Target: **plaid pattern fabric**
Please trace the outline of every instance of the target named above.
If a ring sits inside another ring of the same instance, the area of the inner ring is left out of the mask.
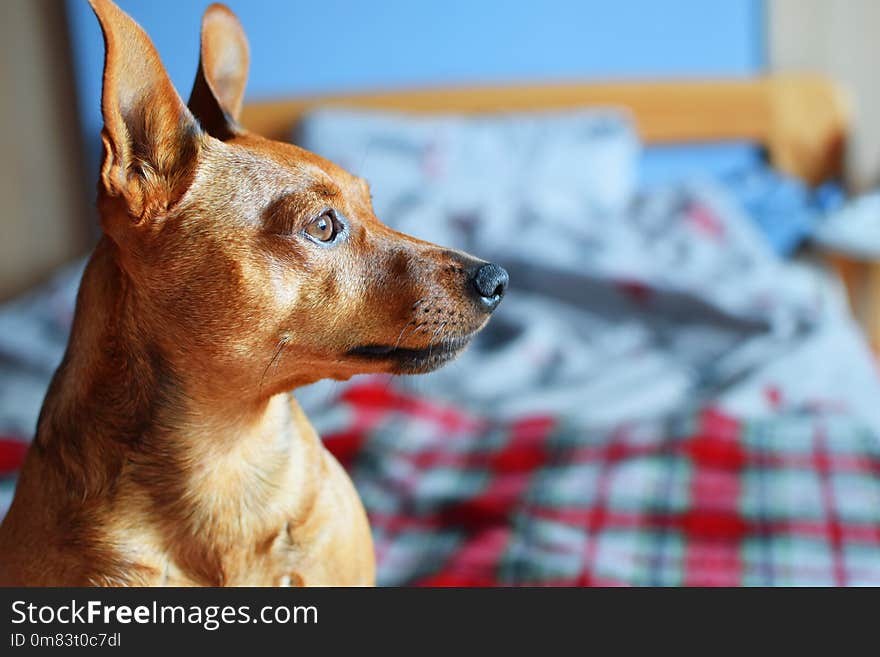
[[[873,434],[854,425],[851,419],[820,414],[786,415],[745,423],[712,408],[666,421],[634,423],[603,430],[574,425],[562,417],[530,417],[500,424],[398,392],[380,379],[346,389],[339,402],[348,426],[325,437],[325,443],[349,471],[366,505],[374,531],[380,585],[880,585],[880,449]]]

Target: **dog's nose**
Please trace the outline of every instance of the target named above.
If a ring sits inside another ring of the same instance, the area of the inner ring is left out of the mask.
[[[508,285],[509,279],[508,274],[504,268],[492,263],[487,263],[478,268],[472,277],[471,282],[479,295],[483,303],[489,310],[493,310],[497,306],[504,294]]]

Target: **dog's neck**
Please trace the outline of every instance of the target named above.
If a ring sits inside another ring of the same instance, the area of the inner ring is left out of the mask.
[[[189,380],[171,355],[152,339],[138,315],[137,298],[116,261],[113,244],[105,237],[97,248],[83,276],[68,351],[54,379],[42,412],[35,441],[42,456],[64,475],[63,480],[78,493],[70,498],[97,498],[121,482],[142,487],[155,510],[149,517],[174,525],[173,532],[188,531],[202,536],[206,544],[223,545],[238,540],[242,532],[258,532],[260,527],[248,526],[250,519],[259,518],[261,509],[268,509],[298,438],[298,426],[290,414],[298,412],[286,395],[233,404],[222,395],[222,386]]]

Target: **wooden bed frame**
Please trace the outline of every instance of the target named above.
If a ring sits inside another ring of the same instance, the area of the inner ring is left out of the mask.
[[[584,83],[422,89],[251,102],[245,106],[242,121],[246,127],[269,138],[288,139],[297,120],[305,111],[318,106],[339,106],[419,113],[493,113],[507,111],[559,110],[590,106],[616,106],[628,108],[632,112],[642,139],[652,144],[747,141],[763,145],[772,165],[813,185],[840,177],[849,119],[848,105],[841,91],[830,80],[817,76],[776,76],[745,80]]]

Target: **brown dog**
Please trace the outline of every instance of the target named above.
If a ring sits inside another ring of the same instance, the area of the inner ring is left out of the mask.
[[[288,390],[325,378],[344,379],[363,372],[417,373],[431,371],[453,358],[485,323],[506,289],[507,275],[500,267],[392,231],[374,217],[366,183],[309,152],[248,133],[237,123],[247,74],[248,46],[236,17],[222,5],[212,5],[204,17],[199,71],[188,110],[174,90],[149,39],[136,23],[108,0],[91,0],[104,33],[106,52],[102,105],[104,157],[99,184],[99,207],[104,233],[83,276],[68,350],[50,386],[12,505],[0,531],[0,583],[10,585],[199,585],[372,584],[375,562],[366,516],[348,477],[325,449]]]

